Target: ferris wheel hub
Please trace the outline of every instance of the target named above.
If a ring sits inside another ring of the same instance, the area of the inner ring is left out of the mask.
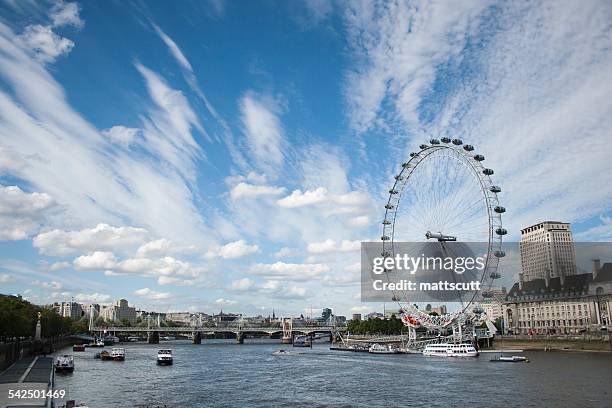
[[[435,233],[433,233],[429,231],[428,230],[424,236],[428,239],[436,239],[440,242],[457,241],[457,237],[443,234],[441,232]]]

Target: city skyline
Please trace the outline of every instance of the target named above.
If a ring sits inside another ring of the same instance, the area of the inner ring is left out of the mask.
[[[609,26],[610,4],[594,2],[587,4],[520,5],[479,1],[449,5],[433,3],[413,8],[403,4],[371,2],[359,5],[332,1],[253,4],[214,1],[174,5],[159,2],[124,4],[3,2],[0,28],[0,293],[19,293],[38,305],[74,298],[83,303],[110,303],[123,297],[141,308],[159,311],[225,311],[267,315],[274,310],[297,315],[328,306],[346,317],[383,308],[359,301],[359,242],[379,240],[388,190],[397,171],[410,152],[432,137],[459,136],[483,153],[503,192],[499,195],[508,211],[502,219],[510,240],[519,240],[521,229],[547,219],[571,223],[575,241],[612,241],[612,173],[608,171],[611,111],[607,100],[612,87]]]

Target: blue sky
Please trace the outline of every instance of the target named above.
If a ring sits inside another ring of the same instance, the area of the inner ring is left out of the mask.
[[[37,303],[71,299],[104,303],[123,296],[144,309],[255,312],[301,313],[331,305],[340,313],[367,312],[376,306],[359,302],[359,241],[377,239],[391,178],[412,150],[432,137],[461,137],[482,152],[504,190],[500,198],[508,211],[503,222],[515,240],[521,228],[548,218],[572,222],[576,240],[612,240],[612,173],[610,169],[611,5],[607,2],[526,4],[519,2],[470,1],[452,5],[445,2],[347,2],[322,0],[306,2],[96,2],[22,2],[0,1],[0,292],[20,293]]]

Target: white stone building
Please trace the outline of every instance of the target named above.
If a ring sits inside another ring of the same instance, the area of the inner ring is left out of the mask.
[[[576,274],[576,262],[570,224],[556,221],[545,221],[521,230],[520,252],[521,258],[521,279],[525,282],[536,279],[555,278],[562,275],[569,276]]]

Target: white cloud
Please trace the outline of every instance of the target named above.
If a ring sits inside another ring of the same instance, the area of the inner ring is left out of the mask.
[[[20,240],[28,238],[37,231],[44,220],[46,211],[55,204],[48,194],[35,192],[31,193],[24,192],[17,186],[4,186],[0,185],[0,240]]]
[[[307,247],[308,252],[314,254],[323,254],[335,252],[346,252],[359,251],[361,246],[361,241],[342,240],[339,245],[335,241],[331,239],[326,240],[321,242],[309,243]]]
[[[119,125],[117,125],[112,127],[101,132],[104,136],[108,137],[112,142],[119,144],[123,146],[128,146],[134,143],[139,135],[141,130],[137,128],[131,128]]]
[[[215,304],[222,306],[229,306],[234,305],[238,302],[229,299],[221,298],[217,298],[219,299],[215,300]]]
[[[153,290],[149,288],[143,288],[135,291],[134,290],[134,295],[145,298],[151,300],[160,300],[167,299],[171,297],[171,293],[167,292],[158,292]]]
[[[9,283],[14,281],[14,279],[11,275],[7,274],[0,274],[0,283]]]
[[[53,62],[57,57],[70,52],[74,45],[74,42],[69,39],[61,37],[56,34],[52,31],[51,27],[39,25],[31,25],[26,28],[21,36],[22,42],[33,51],[37,58],[44,62]]]
[[[6,91],[0,92],[0,156],[10,155],[11,160],[1,162],[1,172],[21,180],[35,191],[46,191],[64,210],[64,217],[56,217],[50,221],[50,228],[76,229],[90,225],[91,221],[113,225],[146,225],[153,235],[189,244],[214,242],[214,231],[209,231],[194,202],[198,187],[193,185],[196,163],[203,154],[191,134],[202,127],[184,95],[168,86],[159,76],[141,65],[137,65],[144,79],[152,103],[144,106],[142,141],[139,149],[119,149],[67,102],[65,91],[47,69],[46,65],[34,58],[30,48],[5,24],[0,22],[0,79],[5,85]],[[173,199],[160,200],[163,195]]]
[[[94,303],[101,304],[110,302],[112,298],[109,294],[93,293],[89,294],[83,293],[79,293],[74,296],[75,300],[79,302],[86,303]]]
[[[254,160],[261,168],[267,172],[271,172],[282,165],[284,159],[283,148],[285,144],[284,133],[279,117],[279,107],[277,103],[269,97],[264,96],[251,92],[247,92],[241,99],[239,104],[244,134]]]
[[[55,262],[51,264],[49,269],[52,271],[56,271],[60,270],[67,269],[71,266],[70,262],[66,261],[58,261],[60,262]]]
[[[300,255],[300,251],[296,249],[287,247],[283,247],[278,251],[274,254],[274,256],[279,258],[288,257],[295,257]]]
[[[99,224],[95,227],[76,231],[65,231],[57,229],[42,233],[36,236],[33,240],[33,246],[38,249],[41,254],[60,256],[68,255],[86,251],[104,251],[123,252],[131,249],[145,242],[149,234],[146,229],[133,227],[114,227],[107,224]]]
[[[206,257],[209,258],[220,257],[224,259],[233,259],[242,257],[256,253],[260,251],[258,245],[251,245],[247,244],[245,240],[237,240],[239,241],[232,242],[219,247],[215,247],[207,252]]]
[[[117,260],[113,253],[109,252],[101,251],[96,251],[86,255],[82,255],[76,258],[73,262],[75,269],[80,270],[105,270],[114,268],[117,264]]]
[[[44,289],[56,290],[60,290],[64,287],[63,286],[60,282],[54,281],[44,281],[36,280],[29,283],[32,285],[40,287]]]
[[[230,192],[230,197],[235,200],[242,198],[248,198],[262,196],[274,196],[282,194],[287,190],[283,187],[278,187],[263,185],[255,185],[247,183],[241,182],[233,187]]]
[[[425,92],[434,82],[436,68],[451,57],[459,53],[464,47],[467,35],[476,23],[475,19],[490,2],[477,0],[458,3],[419,1],[412,3],[400,2],[394,3],[379,1],[349,4],[345,14],[350,43],[353,48],[357,62],[347,76],[346,95],[350,122],[355,131],[364,132],[377,123],[378,115],[384,116],[380,109],[385,97],[400,114],[402,119],[411,124],[418,122],[417,109]]]
[[[84,22],[79,15],[80,11],[80,7],[78,3],[74,2],[64,2],[60,0],[54,4],[50,12],[50,17],[54,26],[63,26],[68,25],[73,26],[77,28],[83,28]]]
[[[302,192],[302,191],[298,189],[293,191],[290,195],[283,198],[277,201],[278,205],[282,207],[289,208],[293,208],[311,205],[322,202],[327,199],[327,189],[320,187],[314,190]]]
[[[304,264],[286,263],[280,261],[272,264],[259,263],[251,266],[250,271],[254,274],[264,276],[270,278],[292,280],[307,280],[315,278],[321,275],[321,274],[329,271],[329,266],[325,264],[315,263]]]
[[[248,278],[243,278],[241,279],[232,281],[232,282],[229,287],[229,290],[236,291],[246,291],[254,287],[255,283],[254,281]]]

